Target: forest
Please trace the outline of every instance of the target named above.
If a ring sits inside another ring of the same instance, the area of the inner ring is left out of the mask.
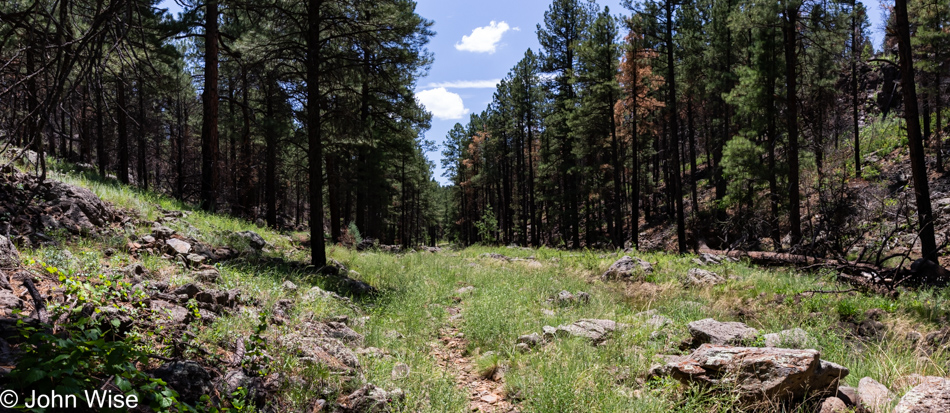
[[[853,200],[865,188],[883,180],[877,168],[867,173],[869,129],[885,119],[905,120],[899,127],[912,169],[915,202],[907,219],[919,234],[919,251],[934,260],[938,247],[935,240],[928,173],[945,171],[946,107],[950,9],[946,1],[900,1],[888,6],[886,37],[876,53],[869,37],[868,11],[859,3],[819,1],[670,1],[627,2],[631,15],[618,17],[585,1],[553,1],[536,31],[542,50],[529,50],[498,86],[491,105],[448,133],[442,160],[454,185],[451,236],[463,241],[576,248],[644,248],[641,232],[658,227],[670,229],[648,247],[688,252],[706,244],[723,249],[790,250],[821,256],[844,256],[866,228],[855,231]]]
[[[624,0],[620,11],[586,0],[550,0],[533,30],[494,21],[462,37],[463,43],[488,28],[535,36],[538,44],[505,60],[503,80],[486,82],[495,93],[480,113],[457,107],[468,119],[437,139],[428,133],[447,119],[423,94],[444,87],[421,85],[435,66],[436,25],[413,0],[11,0],[0,2],[0,411],[238,412],[539,412],[645,412],[892,413],[950,412],[950,179],[947,148],[950,108],[950,0],[898,0],[883,3],[884,40],[875,42],[868,8],[856,0]],[[493,54],[492,48],[456,43],[455,50]],[[109,406],[97,405],[89,390],[110,393]]]
[[[737,0],[628,1],[620,14],[585,0],[553,0],[536,30],[541,49],[529,50],[498,85],[490,106],[450,131],[441,147],[423,137],[432,117],[414,96],[415,83],[433,63],[427,47],[433,22],[417,14],[413,1],[181,2],[184,12],[174,17],[154,2],[129,0],[107,2],[61,1],[10,2],[1,7],[0,96],[4,149],[26,147],[39,154],[35,173],[44,175],[46,154],[148,190],[154,189],[195,205],[287,230],[310,228],[314,263],[325,263],[324,246],[366,238],[407,246],[453,242],[577,248],[667,248],[683,252],[705,246],[724,249],[792,251],[818,256],[844,256],[865,235],[854,222],[856,193],[885,179],[865,171],[870,150],[895,144],[867,142],[870,128],[889,122],[897,127],[911,164],[913,207],[901,213],[920,236],[912,248],[934,261],[938,254],[928,173],[943,173],[947,114],[950,5],[944,0],[901,1],[889,7],[884,45],[870,44],[868,12],[861,3],[828,1],[745,2]],[[425,154],[440,150],[450,187],[438,185]]]

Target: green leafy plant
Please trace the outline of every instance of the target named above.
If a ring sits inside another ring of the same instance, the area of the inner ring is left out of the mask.
[[[158,411],[170,411],[173,407],[180,410],[184,407],[177,400],[178,394],[161,380],[152,378],[136,368],[136,363],[147,363],[148,354],[141,350],[130,340],[108,341],[103,331],[87,318],[81,318],[77,321],[63,326],[61,333],[53,335],[49,326],[29,324],[20,319],[17,326],[19,333],[24,339],[20,359],[8,377],[6,387],[24,394],[32,390],[39,394],[49,394],[54,391],[59,394],[75,394],[83,406],[87,401],[84,391],[102,388],[110,382],[127,396],[136,395],[140,403]],[[103,409],[100,411],[123,411],[126,409]],[[111,323],[117,328],[118,319]]]

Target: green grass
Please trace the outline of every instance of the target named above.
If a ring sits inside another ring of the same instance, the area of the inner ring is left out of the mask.
[[[440,345],[440,329],[450,324],[448,307],[460,307],[464,318],[457,324],[468,343],[467,356],[480,371],[506,364],[504,392],[524,412],[714,412],[739,410],[732,393],[689,389],[669,379],[649,380],[645,374],[659,354],[679,354],[689,322],[710,317],[723,321],[742,321],[766,333],[799,327],[810,333],[823,358],[850,368],[846,383],[853,386],[864,376],[871,376],[901,395],[900,378],[910,373],[947,376],[950,354],[944,349],[925,357],[906,337],[911,330],[925,333],[939,329],[950,315],[948,290],[904,291],[897,300],[859,293],[809,294],[804,291],[849,289],[830,273],[806,274],[786,269],[763,269],[736,262],[708,268],[728,278],[725,284],[709,288],[684,288],[679,279],[693,266],[692,257],[655,253],[631,253],[653,263],[656,271],[643,282],[602,282],[599,277],[622,253],[615,251],[570,251],[476,246],[454,252],[390,254],[330,247],[327,254],[360,274],[359,278],[379,288],[378,296],[357,301],[359,312],[337,301],[309,297],[306,292],[313,287],[327,288],[323,279],[297,265],[251,257],[217,265],[222,274],[215,288],[240,288],[244,297],[255,299],[261,311],[269,311],[278,300],[288,298],[297,302],[285,323],[268,325],[264,335],[272,338],[295,333],[304,322],[343,314],[354,320],[369,317],[353,327],[365,337],[365,346],[383,349],[388,357],[361,356],[364,380],[387,389],[402,388],[407,397],[395,410],[405,412],[468,412],[468,391],[457,387],[452,371],[439,367],[431,348]],[[87,187],[116,206],[138,211],[146,221],[160,218],[160,209],[181,209],[193,212],[172,227],[213,244],[234,243],[229,231],[255,230],[276,247],[263,257],[308,261],[308,252],[294,248],[287,236],[238,219],[197,211],[167,197],[133,189],[91,175],[68,172],[68,166],[59,165],[51,177]],[[115,237],[72,239],[62,236],[62,247],[23,250],[24,258],[71,270],[88,280],[136,261],[123,251],[124,235]],[[340,379],[320,366],[302,364],[294,355],[274,349],[270,371],[303,378],[283,386],[282,393],[293,410],[307,409],[315,394],[331,399],[360,384]],[[579,339],[558,339],[523,355],[514,347],[518,336],[585,318],[605,318],[630,325],[598,347]],[[192,343],[205,348],[230,350],[238,339],[252,337],[261,321],[256,311],[239,311],[191,327]],[[885,337],[880,340],[862,340],[839,333],[839,322],[862,320],[867,310],[884,309]],[[177,285],[193,281],[190,270],[158,256],[144,255],[140,261],[150,272]],[[635,314],[652,309],[674,321],[656,338]],[[561,290],[591,293],[590,303],[560,306],[547,301]],[[161,332],[141,332],[141,344],[156,354],[170,354]],[[509,262],[481,257],[489,251],[526,260]],[[405,378],[390,374],[397,363],[406,363],[411,371]],[[812,405],[796,407],[775,407],[775,411],[809,411]],[[867,146],[869,151],[887,148],[872,138]],[[281,286],[288,279],[299,288],[292,293]],[[460,296],[455,290],[474,285],[475,291]],[[110,258],[101,253],[107,245],[117,251]],[[133,230],[140,235],[150,230],[144,223]]]

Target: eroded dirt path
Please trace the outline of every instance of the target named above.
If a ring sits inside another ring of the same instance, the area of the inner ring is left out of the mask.
[[[519,412],[518,407],[505,397],[503,375],[498,373],[491,378],[487,378],[479,374],[474,364],[474,358],[465,356],[465,350],[468,344],[467,340],[463,337],[458,327],[461,321],[461,309],[457,307],[447,308],[451,316],[448,323],[440,329],[438,342],[432,345],[432,354],[437,358],[437,364],[454,375],[458,386],[466,391],[469,399],[470,412],[485,412],[512,413]]]

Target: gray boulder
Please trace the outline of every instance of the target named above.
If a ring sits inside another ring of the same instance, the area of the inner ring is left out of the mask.
[[[688,329],[692,339],[692,346],[695,347],[699,345],[707,343],[719,345],[735,345],[754,340],[758,335],[758,331],[740,322],[720,322],[710,318],[692,322],[688,324]]]
[[[582,319],[574,323],[567,325],[559,325],[554,332],[554,337],[565,337],[569,336],[582,337],[589,339],[593,342],[597,343],[606,339],[610,333],[624,326],[611,320],[595,319]]]
[[[746,402],[784,400],[800,398],[813,391],[821,392],[834,389],[840,379],[848,375],[848,369],[839,365],[821,360],[818,350],[806,350],[771,348],[737,347],[709,344],[704,344],[686,358],[668,364],[665,368],[672,377],[686,384],[723,385],[737,390]]]
[[[860,402],[867,411],[874,413],[883,413],[889,410],[891,402],[894,400],[894,395],[886,386],[869,377],[865,377],[860,380],[857,389]]]
[[[629,256],[625,256],[612,264],[604,274],[600,277],[605,280],[611,280],[618,279],[625,280],[633,278],[639,279],[653,272],[653,266],[648,262],[639,258],[632,258]]]
[[[923,378],[920,384],[914,387],[903,396],[894,410],[894,413],[945,413],[950,412],[950,379],[939,377],[928,376]]]
[[[7,237],[0,235],[0,268],[9,268],[16,267],[20,264],[19,252],[15,246]]]
[[[166,244],[168,248],[169,254],[186,255],[191,251],[191,244],[181,240],[173,238],[166,240]]]
[[[22,300],[11,291],[6,289],[0,289],[0,314],[5,315],[11,314],[11,311],[15,309],[23,309],[23,304]]]
[[[251,231],[242,231],[240,232],[236,232],[235,235],[247,241],[249,246],[255,250],[261,250],[267,245],[265,240],[260,235],[255,232]]]
[[[718,285],[723,283],[727,280],[725,278],[713,272],[702,269],[694,268],[689,270],[682,280],[683,284],[688,287],[690,286],[703,287]]]

